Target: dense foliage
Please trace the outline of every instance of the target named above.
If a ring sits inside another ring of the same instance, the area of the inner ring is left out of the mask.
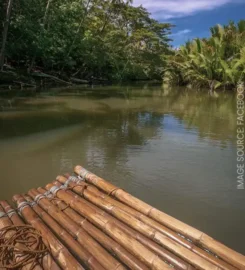
[[[208,88],[212,91],[218,88],[234,88],[236,85],[245,81],[245,20],[241,20],[237,25],[233,22],[231,22],[227,25],[223,26],[218,25],[212,28],[211,29],[211,38],[197,39],[188,42],[175,51],[168,59],[168,64],[165,72],[164,81],[166,85],[171,85],[178,84],[196,88]]]
[[[118,80],[127,79],[144,79],[161,78],[163,69],[165,65],[165,56],[169,50],[169,42],[168,35],[172,25],[165,23],[160,23],[150,17],[149,13],[142,7],[134,7],[130,1],[114,0],[13,0],[12,10],[5,53],[5,63],[31,72],[37,70],[54,74],[73,76],[80,78],[89,78],[93,77]],[[0,9],[0,20],[4,22],[8,3],[11,0],[5,0]]]
[[[217,25],[211,29],[211,37],[202,39],[198,38],[188,42],[177,50],[171,50],[169,36],[172,25],[168,23],[160,23],[150,17],[149,13],[142,7],[133,7],[131,0],[5,0],[0,8],[0,29],[3,34],[0,44],[1,52],[0,69],[4,62],[7,66],[14,67],[26,73],[32,74],[37,71],[46,73],[67,79],[74,77],[81,79],[99,78],[109,80],[150,79],[160,79],[163,75],[165,85],[185,85],[196,88],[208,88],[212,90],[219,88],[233,88],[238,84],[245,81],[245,19],[236,24],[232,22],[224,26]]]

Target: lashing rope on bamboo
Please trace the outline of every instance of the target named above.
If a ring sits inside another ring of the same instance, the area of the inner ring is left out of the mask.
[[[38,194],[34,199],[33,202],[24,202],[27,204],[31,206],[32,207],[37,204],[38,206],[39,201],[44,198],[48,199],[49,201],[53,203],[54,201],[63,202],[64,202],[63,200],[59,199],[55,196],[55,194],[53,194],[51,190],[49,190],[42,194]],[[55,187],[55,191],[54,191],[55,193],[60,189],[64,189],[66,190],[71,189],[67,187],[63,185],[64,186],[59,187]],[[63,211],[66,210],[69,206],[70,205],[67,205],[63,208],[59,210]]]
[[[26,265],[31,265],[30,269],[33,269],[38,261],[40,262],[48,250],[44,243],[43,244],[42,235],[35,229],[29,225],[22,225],[16,226],[12,225],[14,226],[9,226],[0,230],[0,268],[17,269],[21,268]]]

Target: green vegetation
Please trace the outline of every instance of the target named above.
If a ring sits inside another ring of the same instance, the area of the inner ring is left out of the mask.
[[[236,25],[232,22],[225,26],[218,25],[212,28],[211,29],[211,38],[197,39],[188,42],[177,50],[173,54],[169,56],[167,67],[165,70],[164,83],[167,85],[175,85],[173,84],[186,85],[192,88],[208,88],[212,91],[218,88],[231,89],[235,87],[236,85],[245,81],[245,20],[242,20]]]
[[[0,44],[0,82],[19,81],[23,82],[28,86],[37,85],[33,78],[42,82],[43,78],[57,81],[63,83],[85,83],[96,80],[105,81],[114,81],[163,79],[166,86],[181,85],[196,89],[208,88],[212,91],[219,88],[224,89],[232,89],[240,83],[245,82],[245,19],[236,24],[232,22],[224,26],[217,25],[211,29],[211,38],[195,39],[175,50],[171,46],[169,36],[172,27],[171,23],[160,23],[150,17],[149,13],[142,6],[134,7],[131,0],[17,0],[4,0],[4,4],[0,8],[0,19],[3,23],[0,27],[3,34]]]
[[[19,69],[30,74],[36,71],[58,77],[64,80],[68,80],[72,77],[79,79],[89,79],[94,77],[106,80],[153,79],[161,79],[164,65],[164,55],[169,54],[169,40],[168,35],[172,24],[158,22],[150,17],[149,13],[142,7],[133,7],[131,1],[115,0],[41,0],[5,0],[5,5],[0,6],[0,19],[5,22],[1,31],[7,39],[6,47],[4,41],[0,42],[1,56],[6,65]],[[10,17],[9,5],[13,7]]]

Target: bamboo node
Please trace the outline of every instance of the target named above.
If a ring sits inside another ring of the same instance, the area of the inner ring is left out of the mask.
[[[64,207],[60,207],[60,209],[61,211],[65,211],[69,206],[70,205],[65,205]]]
[[[108,196],[114,195],[112,194],[115,193],[119,190],[121,190],[123,189],[117,187],[115,188],[109,192],[108,191]]]
[[[80,185],[78,181],[78,183],[72,187],[68,188],[68,190],[72,190],[72,191],[77,187],[81,187],[82,189],[80,191],[81,194],[83,194],[85,189],[87,189],[87,186]]]

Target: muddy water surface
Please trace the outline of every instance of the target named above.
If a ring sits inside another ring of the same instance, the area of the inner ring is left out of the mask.
[[[71,171],[74,165],[80,164],[92,171],[169,214],[202,230],[233,248],[245,254],[245,202],[245,191],[236,189],[236,150],[235,146],[236,122],[235,97],[229,93],[224,93],[211,97],[204,93],[192,91],[163,91],[161,87],[109,87],[94,89],[83,89],[51,90],[40,94],[29,94],[29,98],[22,94],[0,97],[0,165],[1,175],[0,198],[10,199],[13,194],[24,192],[33,187],[43,186],[47,183],[54,180],[57,174]]]

